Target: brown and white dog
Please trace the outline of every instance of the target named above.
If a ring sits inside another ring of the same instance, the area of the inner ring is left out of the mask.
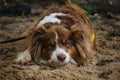
[[[27,34],[28,39],[27,39],[29,43],[28,47],[25,51],[18,54],[16,59],[15,60],[16,63],[21,63],[23,64],[28,62],[32,60],[36,63],[39,64],[48,64],[49,62],[53,63],[53,62],[61,65],[69,63],[69,62],[76,65],[79,65],[87,63],[89,61],[89,57],[94,53],[93,48],[95,44],[95,38],[93,29],[91,24],[87,16],[85,11],[77,5],[75,4],[67,4],[67,5],[59,7],[57,6],[52,7],[49,9],[35,21],[33,23],[31,26],[31,28],[28,32],[28,36]]]

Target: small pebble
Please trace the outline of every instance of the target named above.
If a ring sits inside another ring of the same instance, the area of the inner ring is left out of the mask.
[[[7,54],[9,49],[5,48],[0,50],[0,54]]]

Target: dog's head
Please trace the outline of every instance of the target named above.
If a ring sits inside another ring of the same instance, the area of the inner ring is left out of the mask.
[[[33,60],[37,63],[39,63],[41,59],[44,60],[50,60],[50,59],[59,64],[65,64],[70,62],[77,65],[80,64],[84,64],[84,63],[91,54],[92,52],[92,48],[90,40],[88,34],[89,36],[88,31],[90,31],[81,26],[78,25],[80,24],[76,24],[72,26],[70,27],[72,28],[68,29],[62,26],[58,25],[52,25],[52,27],[48,28],[47,28],[44,26],[43,26],[38,29],[36,29],[32,35],[31,41],[31,45],[30,50],[33,55],[31,56],[33,56]]]
[[[39,63],[41,59],[42,60],[51,60],[59,64],[65,64],[70,62],[77,65],[82,64],[84,64],[91,55],[93,52],[92,48],[94,40],[94,33],[91,26],[89,21],[84,12],[82,9],[75,5],[69,5],[71,6],[64,7],[61,9],[62,8],[50,9],[48,12],[48,14],[45,14],[40,22],[39,23],[40,18],[33,27],[35,28],[33,29],[32,30],[30,36],[31,41],[30,43],[30,47],[29,49],[31,54],[34,61],[34,62]],[[57,12],[60,11],[63,13],[55,13],[54,10],[58,10]],[[48,24],[50,25],[45,25]],[[53,13],[52,11],[53,9]],[[37,24],[37,28],[36,26]]]

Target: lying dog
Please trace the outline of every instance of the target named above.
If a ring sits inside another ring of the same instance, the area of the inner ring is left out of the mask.
[[[46,64],[50,62],[52,63],[56,63],[61,65],[69,63],[69,62],[76,65],[79,65],[87,63],[89,61],[89,57],[93,54],[94,51],[93,50],[95,43],[95,37],[93,29],[91,23],[88,18],[85,11],[77,5],[75,4],[67,4],[67,5],[59,7],[57,6],[52,7],[49,9],[35,21],[33,23],[31,26],[31,28],[28,32],[28,36],[27,34],[28,39],[27,39],[29,43],[28,47],[29,48],[19,54],[18,54],[16,59],[15,60],[16,63],[21,63],[23,64],[28,62],[32,60],[36,63],[39,64],[39,63]]]

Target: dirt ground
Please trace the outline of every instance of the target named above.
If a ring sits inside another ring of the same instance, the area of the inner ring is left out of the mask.
[[[23,40],[17,42],[4,44],[0,44],[0,80],[120,80],[120,15],[116,15],[118,16],[115,16],[111,19],[104,18],[102,17],[97,20],[94,24],[95,32],[96,30],[97,40],[97,47],[95,57],[94,61],[93,59],[94,64],[90,64],[86,66],[82,66],[78,67],[70,63],[64,66],[58,67],[52,67],[43,65],[29,64],[23,65],[13,64],[12,62],[18,52],[24,51],[26,47],[26,45]],[[35,20],[38,15],[31,15],[30,16],[26,16],[6,17],[0,17],[0,41],[6,40],[22,36],[24,35],[25,30],[27,30],[28,26]]]

